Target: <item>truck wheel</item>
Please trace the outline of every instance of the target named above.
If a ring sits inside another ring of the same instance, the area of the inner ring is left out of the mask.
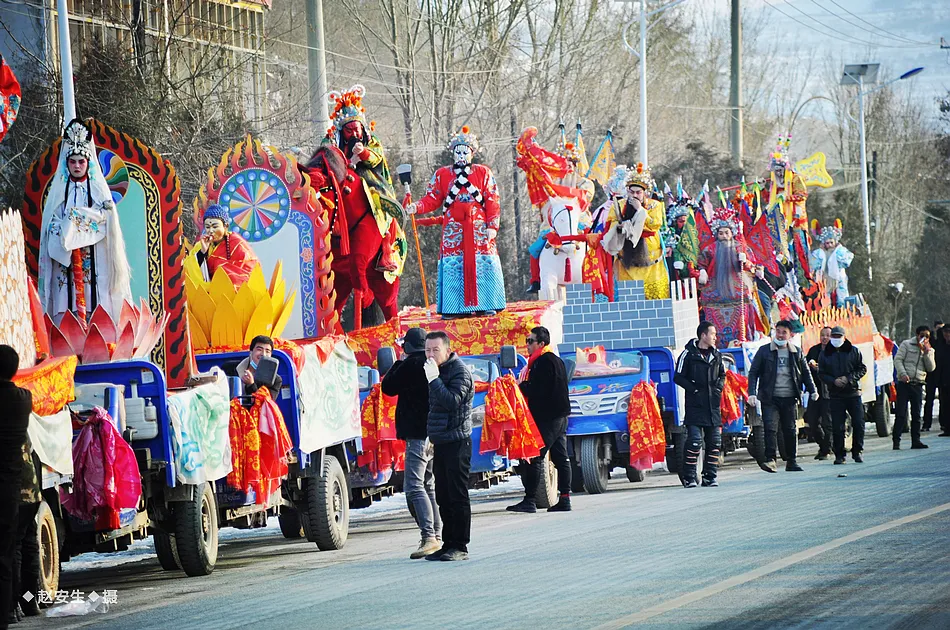
[[[537,490],[535,498],[537,507],[546,509],[556,504],[558,500],[558,492],[557,488],[558,480],[558,473],[550,458],[549,454],[546,454],[544,460]]]
[[[218,512],[213,490],[209,482],[195,486],[194,496],[190,501],[174,503],[175,539],[181,567],[188,576],[198,576],[209,575],[214,569],[218,552]]]
[[[645,471],[631,467],[630,465],[625,467],[626,474],[628,481],[633,482],[640,482],[644,481],[645,477]]]
[[[346,478],[338,461],[335,456],[327,454],[324,459],[323,474],[319,477],[314,477],[307,480],[305,499],[306,514],[302,520],[304,531],[308,541],[315,542],[321,551],[342,549],[348,536],[349,512],[349,495]]]
[[[281,506],[278,519],[281,532],[284,538],[289,539],[298,539],[303,537],[303,530],[301,522],[301,517],[297,510],[291,507]]]
[[[603,462],[603,443],[600,435],[582,437],[581,448],[581,465],[584,488],[590,494],[599,494],[606,491],[609,477],[609,466]]]
[[[869,405],[870,418],[875,424],[878,437],[887,437],[891,432],[892,424],[890,410],[890,404],[885,395],[879,394],[877,400]]]
[[[37,514],[37,540],[39,552],[39,575],[40,581],[39,588],[46,591],[54,600],[59,586],[61,563],[59,542],[56,519],[49,505],[45,500],[40,503]]]
[[[177,544],[174,535],[165,532],[156,528],[152,532],[153,541],[156,553],[162,568],[167,571],[172,571],[179,570],[181,567],[177,549]]]
[[[571,489],[573,493],[578,493],[585,490],[582,470],[576,459],[572,458],[570,459],[571,471]]]
[[[753,428],[753,429],[748,438],[747,445],[747,450],[749,454],[756,462],[761,461],[764,456],[765,442],[764,427],[760,425]]]

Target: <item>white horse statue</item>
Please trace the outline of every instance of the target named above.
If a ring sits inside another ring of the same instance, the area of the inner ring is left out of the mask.
[[[566,292],[563,288],[567,284],[580,282],[587,245],[585,240],[561,240],[582,234],[585,218],[589,221],[589,215],[581,210],[576,199],[565,197],[551,197],[542,209],[542,215],[555,236],[549,238],[539,258],[541,288],[538,299],[545,300],[566,300]]]

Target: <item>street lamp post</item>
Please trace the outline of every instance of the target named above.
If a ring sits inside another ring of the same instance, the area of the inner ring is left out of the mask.
[[[634,22],[636,18],[627,23],[622,32],[624,45],[640,62],[640,160],[645,168],[648,164],[647,100],[647,62],[646,57],[647,33],[650,28],[647,24],[647,18],[657,15],[687,0],[677,0],[647,13],[646,6],[646,0],[639,0],[639,7],[640,42],[638,50],[629,43],[627,33]],[[637,0],[618,0],[622,2],[632,2]]]
[[[915,68],[868,91],[864,90],[865,84],[875,84],[880,64],[853,64],[845,66],[840,85],[856,85],[858,89],[858,94],[850,100],[858,99],[858,120],[855,120],[848,111],[848,117],[859,125],[859,144],[861,171],[861,198],[865,230],[865,240],[868,263],[868,279],[873,281],[873,276],[871,256],[871,231],[868,175],[867,170],[867,157],[864,97],[882,89],[898,81],[912,77],[923,71],[923,67]]]

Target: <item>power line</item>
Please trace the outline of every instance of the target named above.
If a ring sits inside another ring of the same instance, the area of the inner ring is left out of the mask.
[[[878,27],[850,11],[834,0],[828,0],[833,4],[849,15],[862,22],[880,31],[897,39],[904,40],[911,43],[931,46],[935,44],[932,42],[922,42],[917,40],[913,40],[889,31],[880,27]]]

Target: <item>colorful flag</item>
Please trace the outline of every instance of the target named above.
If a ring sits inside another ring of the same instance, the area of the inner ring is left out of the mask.
[[[585,177],[597,182],[601,185],[605,185],[616,166],[616,162],[612,145],[612,132],[608,130],[590,165]]]
[[[583,138],[581,122],[579,120],[576,125],[575,147],[579,157],[577,168],[577,173],[588,173],[590,169],[590,164],[586,154],[586,149]]]

